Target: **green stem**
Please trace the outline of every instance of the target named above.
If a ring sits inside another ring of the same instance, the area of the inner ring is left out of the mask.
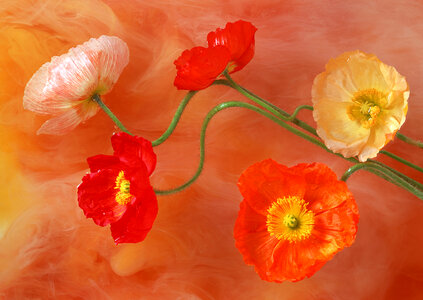
[[[242,102],[235,101],[231,101],[222,103],[214,107],[206,116],[203,122],[201,130],[200,139],[200,161],[197,170],[193,176],[185,183],[175,188],[168,190],[155,190],[157,195],[167,195],[179,192],[188,187],[199,177],[202,171],[204,166],[205,150],[205,136],[207,127],[211,119],[215,115],[220,111],[232,107],[239,107],[248,109],[256,112],[264,116],[293,133],[315,144],[329,152],[332,153],[321,141],[305,133],[300,130],[293,127],[277,117],[270,113],[251,104]],[[344,158],[351,162],[357,162],[356,158]],[[299,111],[302,108],[296,109],[294,113]],[[289,115],[286,118],[287,120],[293,116]],[[341,157],[344,156],[338,154],[334,154]]]
[[[410,138],[398,132],[396,135],[399,139],[405,142],[418,147],[421,148],[423,148],[423,142],[416,140]]]
[[[230,86],[252,101],[259,105],[273,114],[281,118],[286,118],[291,116],[286,112],[273,104],[251,92],[239,85],[232,79],[226,70],[223,74],[228,80]],[[291,122],[312,134],[317,136],[316,130],[311,126],[306,123],[295,118],[291,120]],[[310,106],[305,106],[309,111],[314,109]],[[217,82],[217,84],[222,84],[229,85],[221,81]]]
[[[276,106],[254,94],[236,83],[229,75],[226,71],[224,74],[228,81],[229,85],[247,97],[260,105],[266,109],[271,106],[273,110],[269,110],[276,115],[275,111],[279,112],[279,117],[284,116],[285,118],[288,114]],[[420,187],[423,185],[416,181],[397,171],[391,168],[380,162],[372,161],[381,167],[378,169],[372,168],[367,170],[393,183],[398,185],[398,183],[391,181],[398,177],[407,182],[411,185]],[[402,158],[386,151],[382,151],[380,152],[393,158],[396,159],[402,163],[419,171],[423,171],[423,168],[413,164]],[[317,136],[317,133],[315,129],[306,123],[294,118],[296,114],[294,111],[293,123],[305,130]],[[402,139],[415,145],[422,146],[423,143],[415,141],[399,133],[397,135]],[[392,179],[382,174],[385,169],[396,175],[397,176]],[[306,109],[313,110],[313,106],[299,106],[296,111],[302,109]],[[354,162],[359,162],[354,158],[346,158],[341,155],[335,154],[349,161]],[[329,150],[325,147],[327,151],[333,153],[333,152]],[[290,117],[288,121],[292,121]],[[287,120],[287,119],[282,117],[282,119]],[[265,105],[259,104],[264,103]]]
[[[421,189],[422,191],[423,189],[423,184],[420,183],[402,173],[380,162],[375,160],[369,159],[367,162],[379,165],[380,166],[385,169],[386,169],[400,177],[404,180],[408,182],[408,183]]]
[[[352,174],[361,169],[364,169],[373,173],[404,189],[418,197],[418,198],[423,199],[423,190],[419,183],[413,185],[413,180],[410,178],[406,179],[397,175],[397,174],[387,169],[382,166],[372,162],[368,162],[364,163],[360,163],[353,166],[346,171],[340,180],[346,181]]]
[[[159,145],[163,143],[173,132],[179,121],[184,110],[188,103],[191,99],[198,91],[189,91],[183,99],[178,107],[176,112],[168,128],[167,129],[159,138],[152,142],[152,146],[154,147]]]
[[[384,150],[382,150],[378,152],[382,154],[383,154],[392,158],[404,164],[421,172],[423,172],[423,168],[412,163],[394,154]]]
[[[128,133],[128,134],[132,135],[134,134],[130,133],[120,121],[111,111],[102,101],[100,95],[96,94],[93,95],[92,98],[102,109],[112,120],[117,126],[120,129],[124,132]]]

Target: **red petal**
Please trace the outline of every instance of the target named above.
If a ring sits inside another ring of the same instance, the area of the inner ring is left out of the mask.
[[[267,210],[269,207],[276,199],[288,196],[297,196],[301,198],[303,197],[305,190],[305,182],[303,178],[290,171],[287,167],[281,165],[270,159],[268,159],[251,166],[241,174],[238,184],[241,193],[250,206],[258,212],[267,215]]]
[[[90,171],[93,173],[99,170],[106,169],[110,169],[117,168],[120,166],[120,162],[119,158],[115,156],[105,155],[98,155],[91,157],[87,158],[87,161],[90,168]]]
[[[240,210],[235,224],[234,235],[236,242],[236,246],[243,256],[245,263],[249,265],[254,265],[256,271],[263,280],[268,280],[268,271],[272,264],[272,254],[278,242],[276,238],[271,237],[266,226],[266,217],[258,213],[250,207],[246,201],[241,201]]]
[[[230,59],[230,55],[228,49],[222,46],[218,46],[213,48],[195,47],[189,50],[185,50],[181,55],[174,63],[177,69],[177,75],[173,84],[179,89],[190,90],[200,90],[210,86],[225,69]]]
[[[149,188],[145,188],[142,190],[137,190],[134,195],[136,199],[134,203],[129,205],[126,213],[118,222],[111,224],[111,228],[112,236],[116,244],[123,243],[135,243],[143,241],[150,230],[157,215],[158,207],[156,196],[151,186]],[[132,188],[132,181],[131,186]]]
[[[214,32],[210,32],[207,37],[209,47],[215,47],[219,45],[225,46],[229,49],[231,56],[230,60],[234,62],[236,66],[231,72],[235,72],[240,70],[252,59],[254,55],[255,41],[254,36],[257,28],[250,23],[242,20],[240,20],[234,23],[227,23],[224,29],[219,28]]]
[[[154,171],[156,164],[156,156],[154,152],[150,141],[138,136],[132,136],[124,132],[114,133],[111,139],[112,146],[114,150],[114,155],[119,157],[120,161],[131,167],[139,167],[141,160],[145,164],[149,176]]]
[[[119,171],[117,170],[104,170],[94,173],[83,176],[82,182],[78,187],[78,199],[79,205],[87,218],[92,218],[97,225],[104,226],[117,221],[122,217],[126,210],[127,206],[118,204],[115,199],[116,191],[114,188],[117,175]]]

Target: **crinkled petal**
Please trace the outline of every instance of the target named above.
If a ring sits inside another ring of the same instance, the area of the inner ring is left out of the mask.
[[[81,104],[83,100],[90,99],[94,93],[104,94],[109,91],[117,80],[129,60],[129,52],[126,43],[116,37],[101,36],[99,39],[91,39],[83,44],[70,49],[68,53],[58,56],[53,57],[51,61],[43,65],[33,76],[28,83],[25,89],[23,101],[24,108],[38,113],[47,114],[58,114],[70,108]]]
[[[254,164],[248,168],[242,173],[238,182],[239,189],[245,200],[253,209],[266,216],[268,207],[276,200],[287,196],[297,196],[301,198],[303,197],[305,190],[305,182],[303,178],[293,173],[286,167],[277,163],[270,159],[268,159],[261,162]]]
[[[250,207],[250,205],[245,200],[240,203],[240,209],[236,221],[234,231],[234,237],[236,242],[236,246],[241,253],[246,264],[255,266],[255,269],[262,279],[268,280],[268,271],[274,261],[271,258],[275,247],[278,242],[276,238],[270,236],[266,226],[266,217],[258,213]]]
[[[324,265],[327,261],[327,259],[319,259],[318,251],[317,253],[316,250],[320,250],[321,244],[319,241],[314,241],[318,243],[306,243],[310,246],[309,248],[299,245],[302,243],[290,243],[286,241],[280,241],[275,248],[273,254],[272,252],[273,263],[268,272],[269,274],[268,279],[269,281],[280,282],[288,280],[294,282],[301,280],[312,275]]]
[[[92,218],[97,225],[104,226],[116,222],[121,219],[127,209],[127,205],[121,205],[116,200],[116,181],[119,171],[107,169],[88,174],[83,177],[82,182],[78,187],[78,203],[87,218]]]
[[[245,262],[254,266],[261,278],[268,281],[281,282],[286,280],[297,281],[312,275],[318,270],[340,250],[351,245],[355,239],[359,216],[357,206],[345,183],[338,180],[336,174],[323,164],[315,163],[311,164],[302,164],[289,168],[279,165],[281,169],[280,176],[290,177],[295,175],[303,178],[305,191],[302,198],[305,202],[307,208],[313,215],[313,227],[306,237],[292,241],[282,238],[280,240],[270,235],[267,225],[268,216],[263,214],[252,207],[251,202],[243,201],[236,221],[234,233],[237,247],[242,254]],[[244,184],[256,184],[253,182],[260,182],[260,175],[253,174],[257,176]],[[271,160],[262,162],[263,166],[267,164],[278,165]],[[272,170],[272,174],[278,173]]]
[[[376,157],[381,148],[386,145],[386,143],[390,141],[388,139],[389,135],[385,134],[384,130],[380,128],[377,128],[372,130],[366,143],[362,148],[359,153],[358,158],[360,162],[365,162],[367,159]]]
[[[97,39],[91,39],[88,45],[93,52],[98,54],[98,86],[96,90],[100,94],[105,94],[112,88],[117,81],[123,70],[129,62],[129,50],[127,44],[118,37],[110,36],[102,36]]]
[[[158,207],[156,195],[150,185],[145,186],[145,182],[140,183],[142,187],[138,186],[134,192],[133,192],[132,185],[136,183],[131,180],[131,191],[136,199],[132,204],[128,205],[128,209],[123,217],[118,222],[111,224],[111,230],[112,236],[116,244],[125,243],[135,243],[143,241],[148,233],[151,229],[158,212]]]
[[[335,152],[340,153],[346,157],[356,156],[365,143],[366,143],[370,133],[370,129],[364,127],[358,122],[349,118],[348,113],[349,104],[344,102],[335,102],[333,101],[320,99],[319,101],[314,102],[314,107],[313,116],[317,124],[317,132],[328,148]]]
[[[119,132],[112,135],[111,141],[115,156],[119,157],[120,161],[124,163],[129,166],[137,166],[140,164],[145,165],[149,176],[156,167],[156,156],[153,150],[151,142],[141,137],[137,136],[132,136],[123,132]]]
[[[80,124],[93,116],[98,112],[99,106],[94,102],[90,100],[86,100],[81,104],[75,107],[71,108],[57,116],[53,118],[48,120],[41,126],[37,132],[37,134],[62,135],[68,133]]]
[[[316,76],[313,83],[312,90],[312,95],[313,103],[320,101],[323,99],[325,99],[336,102],[342,102],[351,103],[351,98],[352,100],[354,93],[358,91],[354,83],[351,78],[350,70],[344,66],[338,69],[336,69],[330,72],[324,72]]]
[[[304,195],[304,199],[308,204],[307,208],[311,210],[315,213],[320,213],[339,206],[343,204],[345,201],[349,201],[352,197],[345,182],[339,181],[336,174],[327,166],[321,163],[311,163],[313,164],[302,163],[290,168],[294,172],[305,177],[306,185],[306,191]]]
[[[173,84],[179,89],[188,90],[200,90],[210,86],[225,69],[229,62],[230,58],[229,50],[225,47],[221,46],[217,46],[212,48],[196,47],[189,50],[185,50],[181,55],[174,63],[177,69],[177,75]]]
[[[93,173],[103,169],[117,169],[121,170],[123,167],[118,157],[109,155],[98,155],[91,157],[87,158],[87,162],[90,168],[90,171]]]
[[[219,45],[227,47],[230,52],[231,58],[230,60],[235,64],[231,72],[232,73],[240,70],[254,57],[255,40],[254,38],[257,28],[250,23],[242,20],[232,23],[227,23],[224,29],[219,28],[214,32],[210,32],[207,37],[209,47],[215,47]]]

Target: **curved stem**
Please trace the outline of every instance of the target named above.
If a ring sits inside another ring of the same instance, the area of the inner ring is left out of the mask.
[[[251,104],[242,102],[235,101],[231,101],[222,103],[214,107],[206,116],[203,122],[201,130],[200,141],[200,161],[197,170],[193,176],[185,183],[175,188],[168,190],[155,190],[157,195],[167,195],[179,192],[188,187],[199,177],[203,169],[204,164],[205,152],[205,136],[207,127],[211,119],[215,115],[220,111],[232,107],[239,107],[248,109],[256,112],[264,116],[293,133],[319,146],[329,152],[332,153],[321,141],[297,129],[286,123],[272,114],[266,111]],[[353,162],[357,162],[356,158],[344,158],[347,160]],[[334,154],[341,157],[344,156],[338,154]],[[290,116],[285,118],[288,119],[293,116],[289,115]],[[297,114],[301,108],[296,110]]]
[[[416,140],[410,138],[398,132],[396,135],[399,139],[405,142],[418,147],[421,148],[423,148],[423,142]]]
[[[291,121],[298,126],[316,136],[318,135],[315,129],[306,123],[295,118],[296,117],[285,118],[288,114],[276,106],[262,98],[254,94],[236,83],[227,72],[223,73],[229,82],[229,85],[247,97],[260,105],[266,109],[271,106],[272,108],[271,112],[277,115],[275,111],[279,112],[281,119]],[[374,168],[366,169],[369,171],[393,183],[399,185],[394,181],[397,177],[413,186],[417,186],[421,188],[423,185],[416,181],[380,162],[374,161],[379,167],[378,169]],[[423,172],[423,168],[413,164],[402,158],[386,151],[380,151],[380,152],[393,158],[408,166],[420,171]],[[423,148],[423,143],[411,139],[399,133],[396,135],[401,139]],[[386,176],[383,172],[387,170],[397,176],[391,178]],[[306,109],[313,110],[313,106],[299,106],[296,111],[302,109]],[[354,158],[346,158],[341,155],[335,154],[341,157],[352,162],[358,162],[358,160]],[[227,83],[219,83],[222,84],[228,85]],[[329,150],[325,147],[329,152],[334,153]],[[264,106],[260,103],[266,104]],[[294,115],[296,115],[294,111]]]
[[[95,93],[92,97],[92,98],[102,109],[112,120],[117,126],[120,129],[124,132],[128,133],[128,134],[132,135],[134,134],[130,133],[120,121],[111,111],[102,101],[100,95],[96,94]]]
[[[168,128],[167,129],[159,138],[152,142],[152,146],[154,147],[159,145],[163,143],[173,132],[179,121],[184,110],[188,103],[191,99],[198,91],[189,91],[183,99],[179,105],[176,112]]]
[[[382,154],[383,154],[392,158],[404,164],[421,172],[423,172],[423,168],[412,163],[394,154],[384,150],[382,150],[378,152]]]
[[[225,71],[224,75],[227,79],[227,83],[223,80],[216,80],[215,83],[217,84],[221,84],[229,86],[233,88],[249,99],[266,109],[275,115],[279,117],[290,117],[290,114],[268,101],[256,95],[238,84],[230,77],[229,73]],[[292,118],[291,122],[312,134],[317,136],[317,132],[316,132],[315,128],[300,120],[295,118]],[[307,109],[313,110],[313,106],[307,106]]]
[[[417,187],[422,190],[423,190],[423,184],[419,182],[418,182],[402,173],[380,162],[375,160],[370,159],[366,162],[372,162],[370,163],[376,164],[380,166],[385,169],[386,169],[400,177],[404,180],[408,182],[410,184]]]
[[[364,163],[360,163],[353,166],[346,171],[342,177],[341,180],[345,181],[355,172],[361,169],[364,169],[373,173],[379,176],[382,174],[381,177],[398,186],[404,189],[418,197],[418,198],[423,199],[423,190],[420,186],[419,183],[415,184],[411,183],[414,181],[412,179],[407,177],[409,180],[399,176],[393,172],[375,163],[371,162]]]

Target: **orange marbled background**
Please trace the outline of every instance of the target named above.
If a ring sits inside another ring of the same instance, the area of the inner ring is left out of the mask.
[[[115,246],[107,228],[101,228],[85,218],[76,201],[76,187],[87,170],[86,157],[101,153],[111,153],[109,138],[114,130],[112,122],[101,112],[69,134],[62,137],[35,135],[36,130],[47,118],[22,109],[22,98],[25,85],[35,71],[53,56],[65,53],[69,48],[102,34],[118,36],[129,44],[130,62],[112,92],[104,97],[106,103],[132,132],[154,141],[165,130],[184,92],[175,90],[172,83],[176,72],[173,62],[184,49],[199,45],[205,46],[207,33],[232,21],[245,18],[256,26],[256,55],[246,68],[232,77],[239,83],[288,111],[300,104],[311,104],[310,91],[314,77],[323,70],[327,61],[343,52],[357,49],[374,54],[406,76],[410,86],[409,113],[401,132],[415,138],[422,139],[423,113],[423,3],[417,0],[341,1],[268,1],[122,0],[0,0],[0,298],[11,299],[346,299],[423,299],[423,203],[417,198],[371,174],[359,171],[347,182],[358,203],[361,216],[357,239],[354,245],[338,254],[311,278],[295,283],[274,284],[262,281],[250,266],[246,266],[234,244],[232,232],[241,198],[236,186],[239,174],[250,164],[270,157],[287,165],[316,161],[326,163],[340,175],[348,168],[348,163],[293,135],[253,112],[234,109],[219,113],[209,127],[206,140],[206,164],[202,175],[192,187],[178,194],[159,198],[159,215],[148,238],[141,244]],[[198,162],[198,144],[201,122],[208,110],[219,102],[242,99],[241,95],[217,85],[199,93],[190,104],[173,136],[165,143],[156,148],[159,163],[151,181],[155,188],[168,188],[183,182],[193,174]],[[386,149],[423,166],[422,151],[395,139]],[[422,182],[423,176],[380,155],[379,159]],[[314,124],[309,112],[302,112],[299,117]]]

